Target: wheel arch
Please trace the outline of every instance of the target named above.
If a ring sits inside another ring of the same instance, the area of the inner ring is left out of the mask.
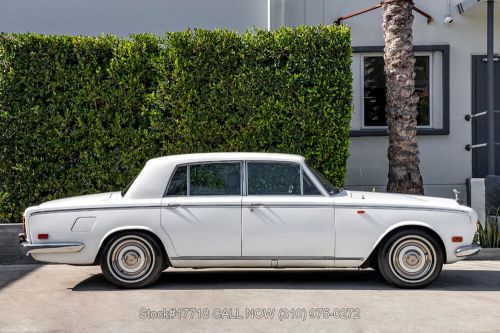
[[[426,223],[414,221],[409,221],[407,222],[402,222],[394,225],[387,229],[379,238],[376,242],[366,260],[362,263],[361,267],[364,268],[370,267],[370,264],[376,261],[377,252],[382,244],[393,235],[399,232],[404,230],[417,229],[426,232],[434,238],[438,243],[443,253],[444,259],[446,263],[447,253],[446,247],[444,243],[443,238],[438,231],[433,228],[433,227]]]
[[[119,234],[124,234],[134,232],[140,232],[147,233],[157,241],[160,246],[163,255],[165,259],[164,268],[171,266],[170,259],[166,250],[165,244],[163,242],[152,229],[147,227],[141,226],[128,226],[114,229],[107,232],[102,238],[99,244],[98,251],[94,260],[94,264],[99,264],[99,260],[101,255],[102,250],[110,239]]]

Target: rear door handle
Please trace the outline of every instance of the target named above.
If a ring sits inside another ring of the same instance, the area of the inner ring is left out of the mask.
[[[255,208],[264,207],[265,205],[261,203],[249,203],[248,205],[248,209],[249,208],[251,212],[253,212]]]
[[[259,207],[261,207],[266,206],[262,203],[249,203],[248,206],[252,208]]]

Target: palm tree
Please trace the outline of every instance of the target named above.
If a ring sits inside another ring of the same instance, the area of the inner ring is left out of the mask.
[[[389,146],[388,150],[389,168],[387,191],[392,192],[412,194],[424,194],[422,179],[419,168],[418,147],[416,136],[417,116],[417,105],[419,98],[415,91],[415,73],[414,69],[415,59],[412,47],[412,27],[413,19],[412,10],[413,2],[406,0],[386,0],[383,4],[383,26],[385,43],[384,56],[387,92],[386,97],[386,115],[389,133]]]

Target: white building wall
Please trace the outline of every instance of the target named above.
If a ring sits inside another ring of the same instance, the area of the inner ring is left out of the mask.
[[[452,189],[457,187],[465,199],[465,187],[466,179],[472,177],[472,154],[464,149],[465,145],[471,142],[471,123],[464,120],[464,116],[471,113],[472,105],[472,55],[486,54],[486,4],[481,2],[463,16],[459,14],[456,5],[459,0],[451,0],[451,16],[455,19],[451,25],[446,25],[442,22],[449,12],[447,0],[418,1],[414,4],[434,17],[434,21],[429,25],[424,17],[414,12],[415,19],[413,28],[414,45],[450,45],[450,135],[419,136],[421,170],[425,186],[426,194],[450,197],[454,197]],[[388,138],[383,137],[351,137],[346,184],[347,188],[359,188],[361,182],[360,167],[363,171],[363,181],[365,188],[381,190],[385,189],[388,171],[387,154]],[[329,24],[339,17],[376,4],[374,0],[288,0],[285,23],[291,25],[322,23]],[[382,9],[378,9],[344,21],[352,30],[352,46],[383,46]],[[354,87],[354,110],[352,128],[359,128],[360,124],[361,85],[358,79],[360,74],[361,67],[359,63],[353,63]],[[495,51],[500,54],[500,2],[497,0],[495,11],[496,22],[495,33]],[[323,3],[324,12],[311,18],[311,13],[316,13],[319,3]]]
[[[0,32],[34,32],[46,34],[97,35],[103,33],[121,36],[126,36],[131,33],[138,33],[147,32],[161,35],[168,31],[181,31],[187,28],[203,28],[207,29],[224,28],[240,32],[252,27],[267,28],[268,0],[0,0]]]
[[[419,136],[421,170],[427,194],[453,197],[452,188],[456,187],[465,195],[465,179],[472,177],[472,154],[464,149],[465,145],[471,142],[471,123],[464,120],[464,116],[471,113],[472,103],[472,55],[486,53],[486,4],[478,4],[476,8],[462,17],[457,11],[456,6],[452,6],[452,15],[455,21],[450,25],[446,25],[442,22],[448,11],[447,0],[427,1],[416,2],[419,7],[432,15],[436,21],[428,25],[422,16],[415,14],[414,29],[414,45],[449,44],[450,50],[450,135]],[[359,185],[359,174],[357,170],[369,161],[372,166],[364,169],[365,184],[385,186],[388,170],[386,158],[387,137],[351,138],[350,157],[348,163],[347,185]],[[352,29],[353,45],[383,45],[380,11],[347,20]],[[500,25],[496,26],[496,51],[500,51]],[[356,5],[369,5],[371,0],[356,1]],[[348,2],[346,10],[355,10],[352,2]],[[496,17],[500,19],[500,2],[496,11]],[[356,89],[355,98],[360,98],[360,90]],[[367,158],[370,154],[373,158]]]
[[[240,32],[252,27],[274,29],[284,25],[291,26],[303,24],[330,24],[338,17],[375,4],[374,0],[152,0],[2,0],[0,4],[0,32],[25,32],[30,31],[48,34],[70,34],[97,35],[104,33],[125,36],[131,33],[147,32],[162,34],[167,31],[179,31],[188,28],[226,28]],[[462,17],[456,9],[457,0],[451,0],[451,11],[454,21],[451,25],[444,25],[443,20],[448,13],[448,0],[436,0],[430,1],[416,0],[416,5],[434,17],[435,21],[428,26],[425,18],[415,13],[414,30],[414,45],[450,44],[450,135],[419,136],[421,170],[427,194],[452,197],[451,188],[458,188],[464,196],[466,179],[472,177],[471,154],[463,148],[471,141],[471,123],[463,120],[465,115],[471,113],[471,65],[471,55],[486,53],[486,5],[482,3]],[[364,183],[367,188],[376,187],[379,191],[385,188],[388,170],[386,153],[387,147],[387,136],[375,137],[351,137],[350,155],[346,183],[346,187],[357,188],[360,184],[359,168],[363,169]],[[383,40],[381,8],[372,12],[344,21],[352,28],[352,46],[383,46]],[[360,128],[361,87],[359,80],[361,66],[354,61],[353,65],[354,83],[354,110],[352,128]],[[497,23],[495,35],[496,51],[500,53],[500,2],[497,1],[496,12]],[[438,109],[436,115],[443,111]]]

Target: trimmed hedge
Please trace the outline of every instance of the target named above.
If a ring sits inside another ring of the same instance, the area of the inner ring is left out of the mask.
[[[351,51],[349,29],[343,26],[283,28],[272,32],[259,30],[238,34],[224,30],[208,31],[202,30],[168,33],[162,37],[151,35],[133,35],[127,40],[110,36],[92,37],[49,36],[34,34],[0,34],[0,216],[16,220],[26,206],[61,197],[121,189],[137,174],[148,159],[158,156],[181,153],[216,151],[260,151],[295,153],[303,155],[337,185],[343,184],[347,156],[351,107]]]

